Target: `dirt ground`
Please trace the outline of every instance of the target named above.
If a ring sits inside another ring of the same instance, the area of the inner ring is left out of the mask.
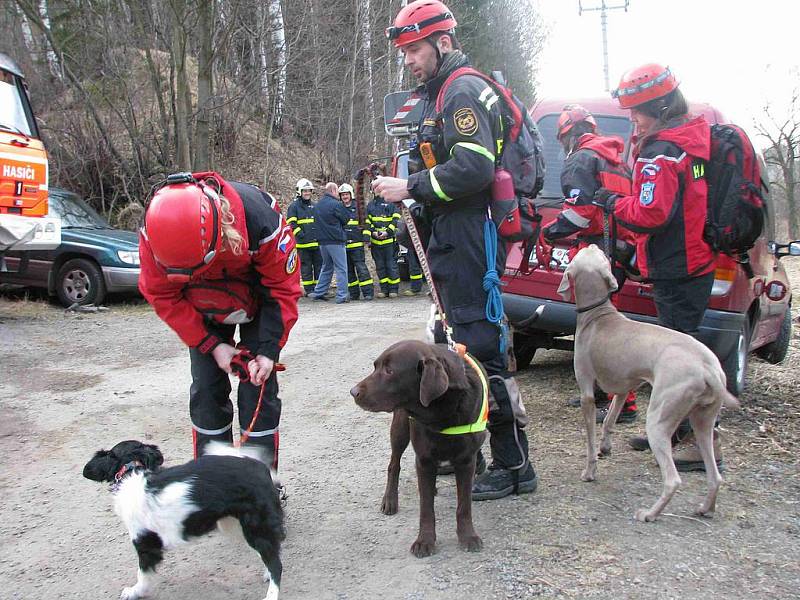
[[[416,532],[418,510],[412,451],[403,459],[400,514],[387,518],[378,512],[389,451],[389,416],[363,413],[347,394],[350,387],[370,371],[372,360],[389,344],[402,338],[422,338],[429,307],[426,297],[342,305],[301,301],[301,318],[282,357],[289,369],[282,375],[281,474],[289,492],[282,599],[374,599],[433,600],[459,598],[782,598],[797,597],[800,586],[800,401],[795,394],[800,380],[800,344],[796,333],[787,361],[774,367],[753,357],[742,411],[723,416],[726,477],[713,521],[690,516],[705,488],[704,474],[685,474],[684,485],[659,521],[647,525],[632,520],[635,508],[653,502],[661,487],[653,455],[627,449],[625,437],[643,430],[644,421],[618,427],[613,455],[600,463],[598,482],[580,482],[584,448],[579,412],[564,402],[576,393],[570,352],[544,351],[518,376],[532,420],[528,430],[541,485],[535,494],[474,504],[476,527],[486,543],[483,552],[471,555],[458,549],[455,533],[455,491],[453,477],[439,478],[437,554],[418,560],[408,552]],[[191,458],[187,403],[189,382],[188,352],[144,304],[112,303],[107,313],[70,314],[42,300],[29,301],[18,296],[0,297],[0,599],[62,598],[89,599],[114,598],[135,580],[136,558],[106,487],[81,478],[82,467],[96,449],[130,438],[144,439],[161,447],[169,465]],[[166,555],[158,598],[225,600],[262,598],[266,592],[256,555],[216,535]]]

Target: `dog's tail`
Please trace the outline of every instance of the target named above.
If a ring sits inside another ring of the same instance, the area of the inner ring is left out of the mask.
[[[741,406],[739,400],[727,390],[726,380],[726,376],[718,360],[714,356],[714,361],[712,364],[714,368],[706,370],[706,384],[712,391],[712,395],[722,399],[722,408],[733,409],[737,409]]]
[[[202,455],[229,456],[241,458],[248,458],[259,461],[268,467],[273,481],[277,485],[281,484],[276,473],[272,467],[272,458],[269,453],[265,448],[253,445],[248,445],[236,447],[217,441],[211,441],[205,447]]]

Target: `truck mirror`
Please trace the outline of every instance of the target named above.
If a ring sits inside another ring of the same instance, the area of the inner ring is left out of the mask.
[[[800,256],[800,240],[796,241],[794,241],[789,244],[789,255],[792,256]]]

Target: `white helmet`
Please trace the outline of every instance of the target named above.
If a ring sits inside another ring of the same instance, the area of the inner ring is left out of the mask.
[[[339,194],[340,198],[343,193],[348,193],[352,196],[350,197],[353,198],[354,190],[352,186],[346,183],[344,183],[339,186]]]
[[[314,188],[313,184],[307,179],[302,178],[297,181],[296,188],[297,193],[300,194],[304,190],[313,190]]]

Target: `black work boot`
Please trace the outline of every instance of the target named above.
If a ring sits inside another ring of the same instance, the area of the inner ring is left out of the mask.
[[[499,499],[514,494],[534,493],[538,485],[538,477],[529,461],[522,469],[513,470],[492,464],[484,474],[476,478],[472,493],[472,499],[477,501]]]
[[[693,433],[690,426],[688,419],[681,422],[676,430],[673,434],[671,439],[671,443],[673,447],[679,444],[691,434]],[[650,450],[650,445],[646,435],[634,436],[628,439],[628,443],[631,448],[638,451]]]

